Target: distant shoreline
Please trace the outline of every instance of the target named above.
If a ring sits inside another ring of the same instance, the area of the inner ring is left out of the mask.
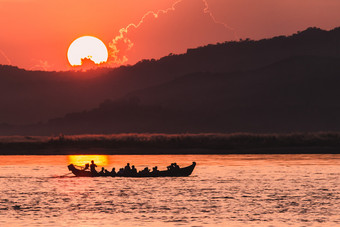
[[[137,148],[123,149],[113,149],[115,150],[99,148],[81,149],[77,148],[75,149],[71,148],[55,149],[26,150],[1,150],[0,155],[230,155],[234,155],[261,154],[265,155],[270,154],[340,154],[340,148],[324,147],[287,147],[283,148],[267,148],[245,149],[223,150],[199,149],[141,149]]]
[[[340,132],[318,132],[316,133],[265,134],[243,133],[220,134],[216,133],[203,134],[122,134],[100,135],[60,135],[55,137],[5,136],[0,137],[0,155],[66,155],[89,154],[122,155],[161,155],[165,154],[170,155],[187,155],[232,154],[340,154]]]

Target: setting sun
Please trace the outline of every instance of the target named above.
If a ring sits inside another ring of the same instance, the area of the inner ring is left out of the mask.
[[[78,66],[82,64],[82,59],[86,58],[91,59],[94,63],[98,64],[106,62],[108,58],[108,51],[104,43],[99,39],[95,37],[91,36],[83,36],[73,41],[69,47],[67,55],[69,63],[73,66]]]
[[[76,165],[83,166],[87,163],[90,163],[91,160],[94,160],[95,163],[100,166],[106,166],[109,164],[108,157],[107,155],[70,155],[68,156],[69,164],[71,164],[71,163]]]

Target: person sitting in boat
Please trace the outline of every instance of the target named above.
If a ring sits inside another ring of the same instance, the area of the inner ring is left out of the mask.
[[[168,171],[172,171],[180,169],[178,165],[176,164],[178,163],[171,163],[171,165],[167,167]]]
[[[91,162],[90,169],[91,173],[97,173],[96,169],[95,169],[97,166],[92,159]]]
[[[134,165],[132,165],[131,172],[133,174],[137,174],[137,170]]]
[[[110,174],[111,176],[115,176],[116,174],[115,168],[113,166],[111,173]]]
[[[104,174],[105,172],[105,168],[103,166],[101,170],[99,173],[100,174]]]
[[[166,168],[170,171],[173,170],[177,169],[176,168],[177,163],[176,165],[176,163],[171,163],[171,165]]]
[[[172,170],[173,168],[173,164],[175,163],[171,163],[171,165],[169,166],[167,166],[168,171]]]
[[[151,172],[155,173],[159,172],[158,167],[156,165],[154,168],[153,166],[153,171]]]
[[[124,173],[127,174],[129,174],[131,171],[130,163],[127,163],[127,164],[124,169]]]
[[[144,174],[146,173],[149,173],[150,171],[148,167],[146,167],[141,171],[138,172]]]
[[[102,166],[101,172],[100,170],[99,175],[104,176],[109,176],[111,174],[108,170],[103,167]]]
[[[89,165],[90,167],[89,163],[86,163],[84,169],[85,170],[89,169]]]
[[[118,176],[120,176],[124,174],[124,168],[120,168],[118,172],[117,173]]]

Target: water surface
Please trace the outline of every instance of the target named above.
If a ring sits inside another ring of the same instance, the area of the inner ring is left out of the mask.
[[[340,155],[149,155],[145,156],[131,155],[104,156],[1,156],[0,173],[0,226],[166,226],[180,225],[187,226],[283,226],[287,225],[300,226],[340,226],[340,167]],[[82,165],[92,159],[104,168],[123,167],[128,161],[139,169],[156,166],[164,170],[169,163],[176,162],[181,166],[186,166],[196,161],[197,165],[191,177],[142,179],[134,178],[78,178],[68,175],[67,165],[71,162]]]

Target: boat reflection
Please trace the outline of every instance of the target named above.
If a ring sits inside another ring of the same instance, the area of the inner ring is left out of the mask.
[[[72,164],[80,166],[84,166],[86,163],[90,163],[92,159],[93,161],[94,159],[94,163],[99,166],[108,166],[109,164],[109,160],[108,155],[68,155],[68,160],[69,164],[73,163]]]

